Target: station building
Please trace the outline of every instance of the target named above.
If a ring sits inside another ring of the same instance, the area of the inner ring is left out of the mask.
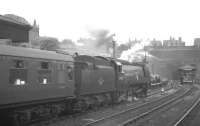
[[[7,14],[5,15],[0,15],[0,44],[6,44],[17,45],[22,43],[26,43],[28,46],[30,43],[30,42],[38,37],[39,37],[39,27],[36,23],[36,21],[35,20],[33,25],[29,24],[29,22],[25,19],[21,17],[11,14]]]

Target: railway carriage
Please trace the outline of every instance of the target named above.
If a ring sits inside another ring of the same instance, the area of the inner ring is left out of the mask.
[[[69,56],[55,53],[56,52],[45,51],[34,49],[18,47],[14,47],[1,45],[0,48],[0,78],[1,76],[0,85],[0,107],[1,121],[4,117],[9,118],[6,116],[11,116],[20,121],[28,121],[32,120],[36,117],[45,116],[49,114],[56,113],[65,109],[70,104],[71,100],[75,98],[74,91],[74,82],[73,71],[72,71],[74,67],[73,62],[73,58]]]

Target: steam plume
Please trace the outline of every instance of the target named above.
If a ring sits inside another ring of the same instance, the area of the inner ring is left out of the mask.
[[[151,42],[147,41],[143,41],[133,44],[133,46],[129,49],[122,52],[120,59],[127,60],[131,62],[136,61],[142,61],[144,59],[145,55],[144,45],[145,46],[147,45]],[[150,55],[148,54],[147,53],[146,51],[146,54],[147,55]]]
[[[112,48],[112,42],[114,34],[110,34],[110,31],[105,29],[91,29],[93,30],[88,30],[89,36],[89,38],[81,38],[78,42],[83,44],[83,48],[87,48],[86,49],[100,52],[109,53],[110,48]]]

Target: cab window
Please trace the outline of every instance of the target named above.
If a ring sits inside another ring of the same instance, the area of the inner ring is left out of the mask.
[[[118,65],[118,72],[121,73],[122,73],[122,65]]]

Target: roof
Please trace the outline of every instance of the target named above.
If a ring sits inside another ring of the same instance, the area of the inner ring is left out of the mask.
[[[98,58],[108,61],[110,61],[110,59],[106,57],[100,56],[95,56],[93,57]]]
[[[74,59],[79,62],[94,62],[95,58],[94,60],[94,57],[87,55],[79,55],[74,58]]]
[[[73,57],[69,55],[60,54],[53,51],[49,51],[37,49],[27,48],[21,47],[17,47],[5,45],[0,45],[0,55],[11,56],[15,56],[31,58],[44,59],[56,60],[67,61],[73,61]]]
[[[179,67],[180,70],[195,70],[196,68],[190,65],[187,65]]]
[[[70,54],[79,53],[77,54],[83,55],[98,56],[104,56],[102,57],[109,56],[104,53],[94,51],[85,49],[80,46],[77,48],[75,48],[71,47],[73,48],[68,47],[70,48],[66,48],[60,47],[64,49],[61,51],[69,53]]]
[[[95,57],[97,56],[82,55],[77,55],[79,56],[75,57],[75,60],[78,62],[86,62],[95,63],[97,65],[103,65],[110,66],[110,61],[107,59],[103,57],[99,56]]]
[[[31,27],[32,26],[24,21],[20,21],[11,17],[2,15],[0,15],[0,20],[10,23],[23,26],[31,28]],[[18,18],[21,19],[23,18]]]

